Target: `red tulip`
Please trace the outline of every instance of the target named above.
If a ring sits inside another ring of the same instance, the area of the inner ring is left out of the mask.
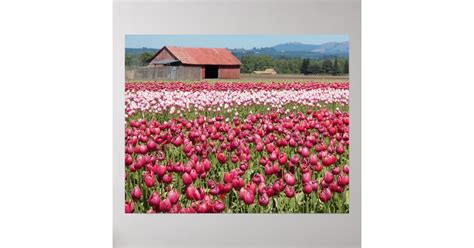
[[[264,144],[262,142],[258,142],[256,145],[255,149],[259,152],[263,151],[264,147]]]
[[[218,200],[214,203],[213,208],[216,213],[220,213],[224,211],[225,207],[225,205],[222,201]]]
[[[218,153],[216,157],[217,157],[217,160],[221,163],[225,163],[226,161],[226,156],[222,153]]]
[[[287,162],[287,158],[286,154],[280,154],[278,158],[278,162],[282,165],[286,163]]]
[[[163,183],[168,184],[172,182],[172,176],[170,174],[166,174],[162,177]]]
[[[290,161],[290,162],[294,164],[298,164],[299,162],[299,156],[295,154],[294,156],[293,154],[293,156]]]
[[[148,151],[148,147],[145,145],[143,144],[139,146],[139,152],[142,154],[146,154]]]
[[[303,187],[303,190],[302,191],[306,194],[310,194],[313,190],[312,185],[309,183],[305,183]]]
[[[125,157],[125,165],[127,165],[127,166],[132,164],[133,162],[132,156],[128,154],[126,154]]]
[[[291,198],[295,196],[295,192],[293,187],[291,186],[286,186],[284,192],[285,190],[285,195],[289,198]]]
[[[173,190],[172,190],[167,193],[167,197],[172,205],[176,204],[178,202],[179,198],[179,193]]]
[[[186,185],[190,185],[192,182],[193,181],[191,176],[187,173],[185,173],[187,172],[183,173],[182,178],[183,183]]]
[[[318,189],[318,185],[316,181],[311,181],[311,185],[313,189],[313,191],[316,191]]]
[[[341,155],[342,154],[344,153],[344,146],[341,144],[339,144],[336,148],[336,152]]]
[[[148,200],[148,204],[153,207],[158,208],[159,208],[159,205],[161,201],[160,198],[159,194],[155,191],[153,191],[150,195],[149,199]]]
[[[249,205],[253,203],[254,201],[254,196],[252,192],[246,191],[246,194],[244,196],[244,203],[247,205]]]
[[[160,202],[159,206],[159,210],[163,212],[167,212],[170,211],[171,207],[171,203],[169,199],[167,198],[165,199],[164,200]]]
[[[148,173],[145,173],[143,177],[144,181],[146,186],[149,187],[149,188],[154,186],[155,184],[154,178],[152,174]]]
[[[241,184],[240,179],[242,178],[235,178],[232,180],[232,184],[233,188],[235,188],[237,190],[241,188]]]
[[[148,150],[152,151],[156,149],[157,145],[156,144],[153,140],[151,140],[147,142],[147,146]]]
[[[182,136],[178,136],[172,141],[173,142],[171,143],[177,147],[181,146],[183,142],[183,141],[181,137]]]
[[[262,193],[264,194],[261,194],[258,201],[259,205],[264,207],[268,205],[269,203],[269,198],[267,194],[266,193]]]
[[[330,154],[330,155],[325,156],[322,160],[323,165],[325,166],[329,166],[335,163],[337,159],[336,158],[335,156]]]
[[[176,205],[172,205],[171,210],[170,208],[169,213],[180,213],[181,209],[180,205],[178,204],[174,204]]]
[[[310,182],[312,178],[312,174],[311,171],[309,171],[305,173],[302,176],[302,182],[305,183]]]
[[[191,177],[193,181],[197,179],[198,178],[198,174],[197,173],[193,168],[189,174]]]
[[[343,168],[343,172],[346,174],[349,174],[349,168],[346,164]]]
[[[131,195],[133,199],[133,200],[137,201],[141,198],[142,194],[141,190],[139,186],[135,186],[132,191],[131,194]]]
[[[326,150],[326,145],[322,143],[317,145],[316,146],[315,148],[316,152],[320,152]]]
[[[284,178],[285,182],[289,185],[291,186],[295,185],[295,177],[290,173],[285,173]]]
[[[337,184],[342,187],[348,185],[349,183],[349,176],[345,175],[340,175],[337,180]]]
[[[280,171],[280,168],[278,163],[274,163],[272,167],[274,167],[272,169],[273,173],[276,173]]]
[[[318,164],[314,167],[315,171],[319,172],[322,171],[323,167],[321,163],[316,163]]]
[[[328,202],[332,197],[332,194],[329,188],[327,188],[323,190],[319,193],[319,199],[324,203]]]
[[[275,149],[275,145],[272,143],[270,143],[266,145],[267,151],[268,153],[272,153]]]
[[[316,155],[311,155],[309,158],[309,163],[312,165],[317,165],[318,161],[318,159]]]
[[[234,176],[230,173],[224,173],[224,182],[227,183],[232,183],[233,177]]]
[[[257,184],[260,184],[262,181],[262,176],[260,174],[256,174],[252,177],[252,181]]]
[[[307,147],[303,147],[301,151],[301,155],[306,158],[307,157],[309,156],[309,149]]]
[[[327,171],[324,176],[324,181],[329,184],[330,183],[333,181],[333,174],[329,171]]]
[[[265,165],[264,170],[265,174],[268,175],[268,176],[273,174],[274,173],[273,170],[273,166],[269,165]]]
[[[132,202],[127,202],[129,201],[125,202],[125,213],[132,213],[134,211],[134,207]]]
[[[161,176],[165,175],[166,171],[167,171],[166,166],[160,165],[157,166],[157,172],[156,170],[157,175],[161,177]]]
[[[199,213],[207,213],[209,210],[209,208],[207,204],[206,203],[202,203],[200,204],[199,205],[197,211]]]
[[[195,188],[191,185],[187,187],[185,191],[185,195],[188,200],[193,200],[194,198],[194,194]]]

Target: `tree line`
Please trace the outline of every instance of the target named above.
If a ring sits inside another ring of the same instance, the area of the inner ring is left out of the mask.
[[[145,53],[135,54],[126,54],[125,57],[125,65],[128,66],[138,67],[142,66],[146,66],[150,62],[154,55],[154,53],[148,52],[143,52]]]
[[[268,55],[244,55],[239,58],[241,62],[241,73],[251,73],[255,71],[261,71],[272,67],[278,74],[316,74],[339,75],[345,75],[349,74],[349,62],[347,58],[334,57],[333,59],[325,59],[315,60],[307,58],[273,58]],[[126,54],[125,59],[125,66],[146,66],[153,57],[154,54],[149,52],[138,54]]]
[[[347,58],[340,58],[336,57],[332,59],[313,60],[306,58],[303,59],[299,58],[285,58],[273,59],[272,57],[265,55],[258,56],[250,55],[240,57],[241,65],[241,73],[251,73],[254,71],[260,71],[269,68],[273,68],[278,74],[297,74],[301,73],[306,75],[311,74],[345,75],[349,74],[349,62]]]

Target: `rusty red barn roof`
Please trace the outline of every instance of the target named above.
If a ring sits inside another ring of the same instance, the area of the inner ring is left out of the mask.
[[[163,49],[167,49],[176,59],[180,60],[183,64],[196,65],[240,65],[240,61],[228,50],[225,48],[198,48],[182,47],[168,46],[164,46],[154,57],[160,53]]]

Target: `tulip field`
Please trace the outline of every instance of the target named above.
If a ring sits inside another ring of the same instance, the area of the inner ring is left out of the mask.
[[[151,82],[147,83],[125,83],[125,213],[349,213],[349,82],[324,83],[312,82],[196,82],[192,83],[176,82]]]

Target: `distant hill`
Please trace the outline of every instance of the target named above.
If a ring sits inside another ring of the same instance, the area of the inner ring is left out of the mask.
[[[324,43],[319,45],[305,44],[298,42],[289,43],[281,44],[271,47],[276,50],[282,52],[302,52],[302,51],[318,53],[333,54],[343,54],[349,52],[349,42],[332,42]]]
[[[298,42],[290,42],[292,43],[279,44],[272,47],[259,48],[249,49],[230,49],[231,52],[238,57],[246,55],[268,55],[272,57],[277,59],[282,58],[295,58],[324,59],[332,58],[337,57],[348,58],[349,54],[349,42],[330,42],[317,45],[311,44],[306,44]]]
[[[125,48],[125,51],[126,55],[137,55],[148,52],[149,53],[155,53],[161,48],[148,48],[145,47],[141,48]]]
[[[304,51],[311,52],[312,50],[320,47],[320,45],[306,44],[298,42],[292,42],[290,43],[286,43],[277,45],[272,47],[274,49],[278,51],[285,52],[291,52]]]

